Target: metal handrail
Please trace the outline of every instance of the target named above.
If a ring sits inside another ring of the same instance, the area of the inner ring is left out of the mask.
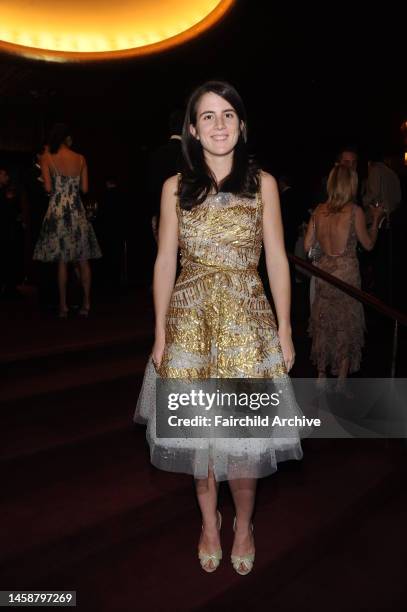
[[[305,261],[297,256],[287,253],[290,262],[315,276],[320,278],[328,282],[364,304],[373,308],[385,316],[394,320],[394,326],[391,359],[390,378],[394,378],[396,374],[396,366],[398,342],[398,323],[407,326],[407,315],[387,305],[377,298],[343,281],[314,265]]]
[[[407,315],[387,305],[377,298],[353,286],[306,261],[292,254],[288,254],[289,260],[294,264],[299,266],[313,275],[323,279],[361,302],[372,307],[384,315],[394,320],[403,325],[407,326]]]

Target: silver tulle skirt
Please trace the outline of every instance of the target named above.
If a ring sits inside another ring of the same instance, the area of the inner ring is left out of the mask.
[[[157,417],[156,410],[156,383],[158,376],[150,356],[146,369],[134,416],[134,423],[147,425],[146,437],[150,448],[151,463],[157,468],[168,471],[190,474],[198,479],[208,478],[208,470],[212,469],[216,480],[221,481],[242,478],[261,478],[276,472],[278,462],[302,459],[303,455],[300,439],[310,434],[306,428],[292,427],[282,435],[281,430],[266,438],[251,437],[247,438],[220,437],[192,438],[169,438],[157,437],[156,432]],[[287,401],[284,416],[296,416],[300,419],[303,415],[296,402],[288,375],[284,381],[290,395],[289,408],[289,415],[287,415]]]

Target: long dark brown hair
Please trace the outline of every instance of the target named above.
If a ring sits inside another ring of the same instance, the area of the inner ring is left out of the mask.
[[[249,156],[247,148],[247,127],[246,112],[241,97],[233,86],[226,82],[220,81],[208,81],[193,91],[187,105],[182,134],[182,146],[185,163],[185,167],[182,173],[179,190],[180,204],[183,209],[189,209],[202,203],[211,191],[217,193],[219,190],[253,198],[259,189],[259,168],[253,159]],[[244,127],[240,131],[239,137],[233,152],[233,160],[231,172],[218,185],[204,158],[204,153],[201,143],[190,133],[190,125],[195,126],[197,121],[197,109],[198,103],[202,96],[209,92],[214,93],[229,102],[238,115],[239,123],[243,121]]]

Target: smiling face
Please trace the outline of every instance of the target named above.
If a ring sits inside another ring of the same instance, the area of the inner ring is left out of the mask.
[[[229,102],[220,96],[212,92],[207,92],[198,101],[196,109],[196,125],[190,124],[190,130],[192,135],[199,140],[203,148],[204,153],[215,156],[225,156],[231,154],[235,147],[244,124],[240,121],[236,111]]]

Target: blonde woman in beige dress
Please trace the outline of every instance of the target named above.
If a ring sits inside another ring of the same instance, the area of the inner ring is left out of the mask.
[[[385,212],[379,207],[372,207],[373,224],[368,231],[366,224],[365,213],[355,202],[358,181],[356,171],[344,165],[336,165],[329,175],[327,187],[328,199],[315,209],[308,224],[303,244],[307,253],[318,242],[322,254],[315,265],[325,271],[355,287],[360,288],[361,284],[356,248],[359,241],[366,250],[372,250],[377,239],[379,223]],[[363,305],[358,301],[327,282],[316,277],[315,284],[315,295],[311,308],[309,330],[312,340],[311,359],[318,369],[318,377],[323,384],[329,367],[332,374],[342,380],[359,369],[364,338],[365,323]]]

